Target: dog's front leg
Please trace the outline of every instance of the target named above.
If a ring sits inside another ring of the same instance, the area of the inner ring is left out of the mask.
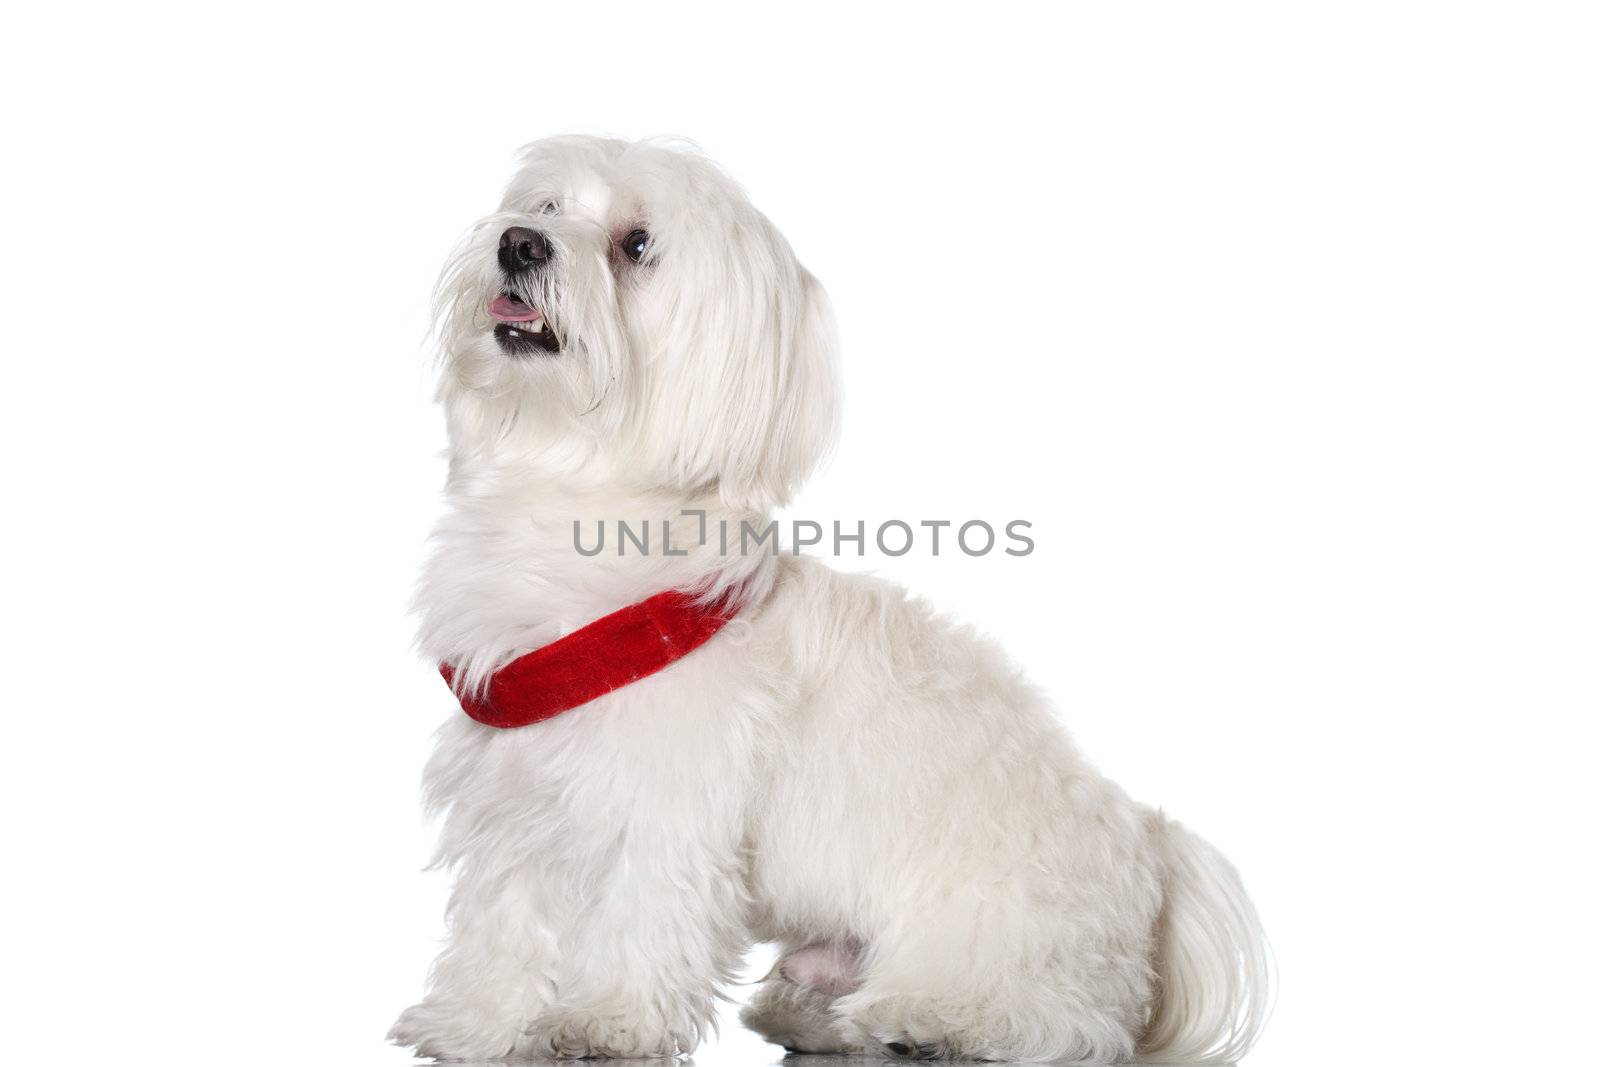
[[[509,866],[484,862],[489,857],[477,856],[464,861],[449,903],[449,937],[430,974],[429,991],[422,1001],[403,1012],[389,1033],[390,1041],[416,1049],[417,1055],[455,1061],[499,1059],[514,1054],[528,1020],[542,1013],[554,998],[553,979],[558,949],[556,932],[566,916],[558,896],[548,890],[545,872],[531,856]]]
[[[712,1020],[719,984],[725,981],[747,947],[736,837],[717,829],[706,812],[687,812],[681,796],[636,806],[608,873],[573,923],[569,948],[563,952],[557,1002],[530,1026],[517,1048],[520,1055],[562,1057],[658,1057],[691,1052]]]

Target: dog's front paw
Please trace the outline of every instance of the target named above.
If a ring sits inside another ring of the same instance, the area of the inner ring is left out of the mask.
[[[695,1041],[692,1034],[674,1032],[660,1023],[621,1012],[594,1010],[568,1012],[543,1018],[534,1024],[517,1044],[518,1055],[566,1059],[595,1058],[668,1058],[692,1051]]]
[[[502,1059],[514,1052],[519,1030],[517,1026],[494,1017],[493,1013],[472,1005],[430,998],[405,1010],[388,1033],[388,1040],[394,1044],[413,1049],[417,1056],[448,1061],[468,1061]]]

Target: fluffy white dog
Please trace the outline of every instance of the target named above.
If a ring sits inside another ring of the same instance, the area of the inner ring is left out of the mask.
[[[483,696],[503,666],[609,614],[673,589],[738,612],[707,642],[663,668],[537,725],[500,730],[458,714],[443,728],[425,779],[430,803],[444,815],[439,862],[456,870],[447,941],[424,999],[399,1017],[391,1039],[443,1059],[674,1055],[695,1048],[723,986],[754,940],[778,942],[784,957],[742,1015],[748,1026],[795,1051],[1012,1060],[1234,1059],[1250,1046],[1264,1015],[1267,964],[1257,919],[1233,869],[1214,849],[1097,774],[1000,650],[883,581],[839,574],[808,558],[730,550],[683,535],[699,523],[762,526],[828,449],[835,422],[834,333],[823,291],[739,188],[699,154],[657,144],[563,137],[530,146],[498,212],[479,223],[441,281],[442,386],[451,442],[448,503],[419,592],[424,653],[447,666],[464,701]],[[577,553],[573,522],[673,523],[674,552]]]

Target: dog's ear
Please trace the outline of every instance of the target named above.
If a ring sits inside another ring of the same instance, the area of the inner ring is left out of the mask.
[[[836,329],[827,295],[815,278],[799,267],[793,287],[777,296],[767,329],[749,340],[751,357],[730,385],[725,412],[728,419],[719,482],[721,497],[731,506],[758,509],[785,504],[832,447],[836,435],[838,402]]]
[[[670,441],[670,479],[685,485],[714,486],[728,506],[760,510],[783,505],[832,446],[837,420],[836,334],[830,306],[821,285],[795,261],[774,230],[741,235],[752,247],[728,249],[715,271],[693,278],[694,298],[675,293],[672,331],[676,358],[657,363],[650,417],[657,447]]]

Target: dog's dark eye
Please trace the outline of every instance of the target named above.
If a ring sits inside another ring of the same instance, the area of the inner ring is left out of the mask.
[[[630,261],[637,263],[641,261],[648,247],[649,237],[648,233],[640,228],[630,232],[622,242],[622,251]]]

